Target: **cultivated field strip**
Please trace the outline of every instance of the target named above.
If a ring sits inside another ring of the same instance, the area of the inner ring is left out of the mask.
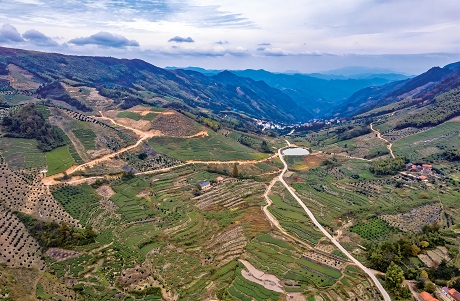
[[[247,243],[247,239],[244,234],[243,228],[239,226],[228,230],[213,236],[209,243],[204,248],[210,251],[207,251],[214,255],[213,261],[217,263],[217,267],[221,267],[238,257],[242,254]]]
[[[251,180],[247,180],[241,181],[238,180],[234,181],[229,181],[207,192],[200,196],[193,198],[196,202],[196,206],[201,209],[206,209],[216,205],[221,206],[228,209],[236,207],[244,203],[244,198],[248,196],[253,195],[257,193],[262,193],[265,188],[265,185]]]

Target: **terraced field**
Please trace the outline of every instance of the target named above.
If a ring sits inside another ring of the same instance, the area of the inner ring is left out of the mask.
[[[242,181],[228,180],[227,182],[219,184],[220,185],[208,192],[194,198],[197,207],[203,210],[209,209],[215,207],[222,207],[227,210],[241,206],[245,206],[245,199],[254,195],[260,195],[265,188],[263,184],[253,181],[248,180]]]
[[[5,161],[13,168],[46,168],[45,156],[42,152],[37,149],[38,144],[36,140],[32,139],[14,138],[2,137],[0,140],[0,152]]]
[[[242,145],[235,141],[228,139],[212,131],[208,131],[208,136],[201,137],[187,138],[153,137],[149,142],[153,149],[161,153],[167,154],[177,159],[184,161],[190,160],[213,161],[249,160],[254,160],[261,159],[269,156],[259,153],[252,149]]]
[[[440,148],[445,149],[458,149],[460,146],[460,139],[458,139],[460,132],[460,122],[446,122],[435,127],[425,131],[399,139],[394,144],[394,150],[396,154],[403,155],[412,160],[419,160],[440,151]]]
[[[317,296],[327,300],[348,300],[351,295],[366,301],[374,294],[365,278],[359,271],[350,271],[350,264],[339,251],[325,241],[298,204],[278,183],[270,196],[273,202],[269,209],[290,236],[285,236],[272,228],[260,207],[265,204],[263,195],[268,183],[277,172],[276,162],[271,160],[237,167],[241,178],[251,175],[254,179],[237,179],[229,176],[234,164],[189,164],[164,173],[114,174],[87,184],[73,185],[62,184],[51,187],[52,195],[47,194],[46,187],[37,190],[41,204],[50,204],[44,207],[34,205],[29,208],[34,216],[50,218],[50,213],[78,226],[89,226],[98,232],[95,243],[78,247],[64,260],[54,257],[46,257],[45,262],[54,280],[39,282],[35,293],[42,298],[53,298],[53,284],[68,278],[67,287],[77,294],[93,300],[158,300],[162,298],[178,300],[199,300],[205,298],[241,300],[283,300],[295,295],[299,301]],[[137,171],[151,171],[160,166],[180,163],[176,158],[199,160],[252,160],[266,156],[210,130],[208,136],[188,138],[155,137],[148,145],[143,145],[119,155],[114,160]],[[363,174],[364,166],[348,168],[320,166],[320,160],[304,162],[308,171],[293,174],[289,179],[305,201],[313,203],[320,220],[333,232],[346,210],[359,210],[364,204],[372,208],[374,200],[355,191],[361,182],[348,185],[342,181],[355,174]],[[101,150],[99,127],[117,131],[99,123],[90,117],[66,111],[65,115],[72,118],[67,122],[55,120],[66,132],[75,149],[84,150]],[[261,273],[278,280],[276,288],[251,274],[239,260],[245,260]],[[388,188],[377,179],[366,175],[378,192]],[[211,189],[201,192],[197,187],[205,181],[212,181]],[[28,177],[23,174],[16,174],[33,184],[37,179]],[[67,126],[77,123],[81,126],[69,132]],[[65,155],[57,156],[73,158],[70,147]],[[161,155],[162,151],[170,153],[171,157]],[[223,173],[226,179],[216,179]],[[152,116],[152,121],[157,120],[159,115]],[[255,177],[262,173],[266,173],[265,177]],[[140,116],[148,115],[134,112]]]

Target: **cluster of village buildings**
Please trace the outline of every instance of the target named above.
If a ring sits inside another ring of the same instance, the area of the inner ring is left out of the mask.
[[[447,287],[443,287],[441,290],[441,294],[439,294],[439,296],[442,300],[443,301],[460,301],[460,292],[452,288],[450,289]]]
[[[429,177],[433,175],[433,173],[432,169],[433,169],[432,165],[428,164],[415,164],[410,163],[406,164],[406,171],[401,173],[404,176],[415,179],[425,182],[428,182]]]
[[[436,298],[431,294],[425,291],[422,292],[418,294],[411,290],[413,294],[413,299],[411,300],[422,301],[460,301],[460,294],[455,288],[441,287],[443,288],[437,287],[435,291],[435,294],[439,299]],[[410,281],[406,280],[402,281],[402,286],[404,287],[411,286]]]
[[[312,127],[316,125],[330,125],[339,124],[346,120],[345,119],[333,118],[332,119],[326,120],[318,119],[314,119],[308,122],[302,123],[303,124],[287,125],[288,126],[278,124],[270,121],[263,120],[257,119],[253,119],[256,121],[257,125],[262,127],[264,129],[262,130],[269,129],[287,129],[285,128],[292,129],[302,127]]]
[[[425,291],[419,294],[419,299],[418,297],[417,301],[460,301],[460,293],[456,290],[452,288],[450,289],[447,287],[443,287],[442,289],[438,289],[436,290],[436,294],[439,299],[436,298],[432,296],[432,295]]]

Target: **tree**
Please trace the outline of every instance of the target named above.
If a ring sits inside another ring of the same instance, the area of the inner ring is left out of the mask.
[[[265,153],[269,153],[271,152],[266,141],[262,141],[261,146],[261,151]]]
[[[398,171],[400,171],[404,169],[405,165],[405,159],[402,157],[397,157],[395,158],[381,159],[374,161],[373,162],[371,167],[369,168],[371,172],[377,175],[394,175],[398,173]]]
[[[428,279],[428,273],[424,270],[422,270],[420,274],[420,278],[424,279]]]
[[[15,111],[11,111],[8,116],[5,116],[1,122],[4,130],[7,137],[20,138],[36,139],[38,143],[38,148],[42,151],[49,151],[65,144],[63,138],[47,120],[34,104],[29,104],[21,107]]]
[[[416,256],[419,254],[420,250],[420,249],[416,244],[412,244],[410,248],[411,250],[411,255],[415,257]]]
[[[234,178],[238,178],[239,173],[238,170],[237,163],[234,163],[232,175]]]
[[[401,288],[400,295],[403,299],[410,299],[412,295],[412,294],[408,286],[405,286]]]
[[[457,290],[458,291],[460,291],[460,278],[457,278],[451,285],[451,287]]]
[[[424,290],[429,293],[433,293],[435,289],[435,287],[434,283],[430,281],[426,281],[424,286]]]
[[[385,275],[385,279],[389,289],[394,293],[398,295],[402,287],[401,284],[403,282],[404,278],[404,272],[401,267],[396,264],[392,261],[388,267],[386,272]]]

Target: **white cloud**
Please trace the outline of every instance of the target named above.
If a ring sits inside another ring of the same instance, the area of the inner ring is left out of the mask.
[[[4,24],[0,30],[0,42],[9,42],[11,43],[24,42],[24,40],[21,36],[20,34],[15,27],[9,24]]]
[[[100,46],[117,48],[126,47],[138,47],[140,46],[138,42],[134,40],[129,40],[125,37],[117,34],[112,34],[108,32],[100,32],[87,37],[82,37],[71,39],[68,43],[81,46],[84,45],[96,45]]]
[[[50,37],[49,37],[38,31],[34,29],[33,29],[26,31],[22,36],[23,38],[37,46],[58,46],[58,43]]]
[[[35,44],[44,42],[46,37],[59,36],[58,43],[73,42],[62,46],[63,51],[70,53],[85,51],[89,54],[110,55],[116,50],[93,46],[103,43],[93,37],[92,45],[76,46],[83,35],[87,41],[96,32],[111,32],[126,39],[121,45],[139,43],[139,47],[125,49],[126,56],[154,53],[163,59],[168,55],[176,59],[182,54],[196,57],[227,58],[229,65],[234,65],[236,57],[248,64],[251,57],[254,62],[264,60],[268,66],[294,61],[307,56],[317,56],[325,53],[370,55],[391,54],[460,53],[460,2],[456,0],[420,0],[415,3],[411,0],[292,0],[288,1],[280,0],[248,1],[220,0],[109,1],[77,0],[51,1],[35,0],[2,1],[0,19],[18,28],[19,33],[34,29],[45,37],[36,37]],[[180,43],[180,47],[173,49],[168,40],[177,35],[186,39],[193,36],[194,43]],[[20,39],[13,42],[14,32],[7,28],[0,37],[2,43],[21,43]],[[32,45],[33,40],[29,39],[26,45]],[[47,40],[51,45],[56,39]],[[211,46],[225,46],[216,49]]]

